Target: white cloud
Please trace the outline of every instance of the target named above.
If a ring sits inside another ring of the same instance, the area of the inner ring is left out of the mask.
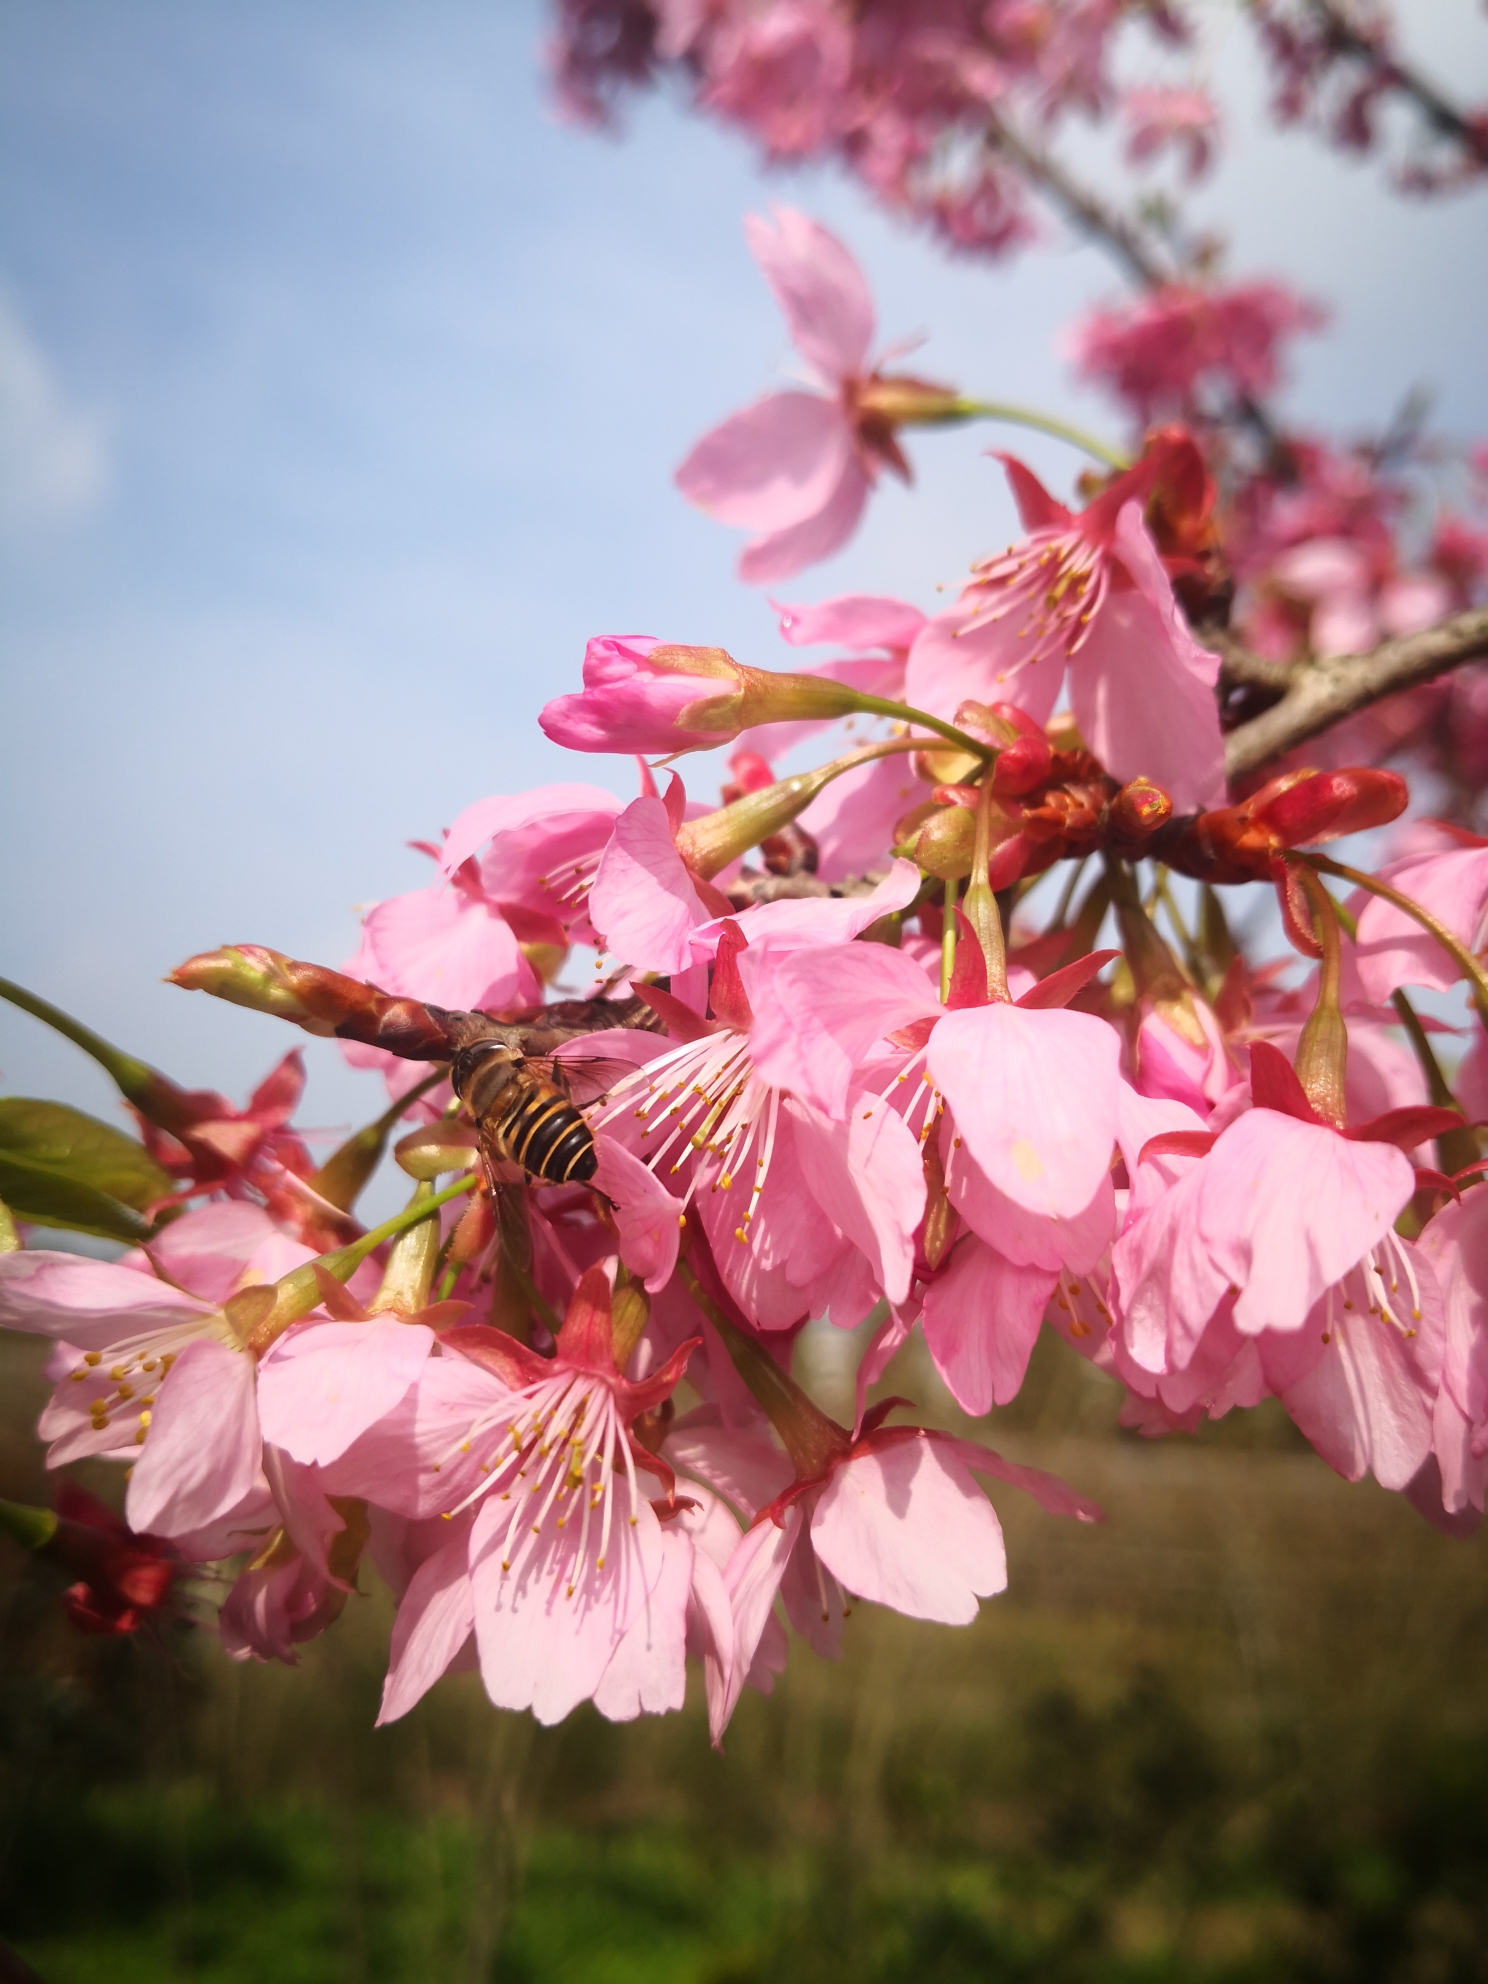
[[[0,293],[0,534],[17,537],[39,527],[69,523],[92,509],[106,491],[111,466],[99,417],[72,405],[47,358],[7,298]]]

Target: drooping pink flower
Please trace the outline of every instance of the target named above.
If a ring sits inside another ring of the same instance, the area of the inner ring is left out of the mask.
[[[688,1581],[661,1589],[673,1553],[637,1473],[658,1465],[630,1433],[635,1419],[670,1396],[693,1346],[687,1345],[648,1379],[632,1384],[614,1365],[609,1279],[596,1267],[580,1278],[552,1359],[537,1356],[501,1333],[476,1324],[445,1333],[446,1354],[430,1359],[398,1408],[371,1428],[321,1474],[332,1492],[368,1495],[395,1514],[418,1518],[442,1514],[470,1527],[422,1565],[404,1598],[409,1624],[397,1638],[389,1691],[402,1710],[417,1698],[404,1672],[427,1686],[446,1668],[474,1629],[486,1691],[499,1707],[528,1708],[543,1722],[556,1722],[599,1690],[612,1657],[654,1597],[648,1659],[674,1672],[684,1629]]]
[[[250,1562],[241,1570],[223,1602],[218,1621],[223,1648],[232,1659],[297,1663],[296,1647],[322,1632],[338,1618],[350,1593],[367,1533],[367,1511],[355,1501],[334,1505],[322,1489],[318,1468],[299,1465],[270,1443],[265,1445],[263,1459],[273,1499]]]
[[[1434,1271],[1444,1303],[1446,1338],[1441,1387],[1434,1406],[1432,1447],[1439,1471],[1439,1500],[1444,1513],[1483,1512],[1488,1481],[1488,1193],[1476,1186],[1455,1203],[1448,1204],[1428,1223],[1419,1245]]]
[[[1013,703],[1042,723],[1050,717],[1067,674],[1071,707],[1086,743],[1118,781],[1148,776],[1165,789],[1180,811],[1216,804],[1224,794],[1223,752],[1215,694],[1219,658],[1196,644],[1175,602],[1172,587],[1142,518],[1142,504],[1162,464],[1152,452],[1078,514],[1057,503],[1022,464],[1004,457],[1029,536],[1000,557],[983,562],[955,606],[932,620],[912,648],[906,678],[906,696],[915,706],[949,717],[964,700]]]
[[[1422,823],[1413,836],[1417,844],[1409,854],[1380,868],[1378,878],[1422,906],[1472,953],[1483,947],[1488,916],[1488,840],[1443,823]],[[1383,1004],[1402,983],[1444,991],[1463,975],[1456,961],[1419,922],[1383,898],[1368,894],[1359,906],[1356,954],[1359,977],[1369,996]]]
[[[852,533],[882,467],[908,479],[910,471],[893,433],[898,420],[932,409],[950,410],[956,395],[907,378],[885,377],[870,366],[868,354],[874,331],[873,301],[858,264],[835,235],[795,210],[777,205],[773,225],[755,215],[745,222],[748,244],[786,315],[795,347],[823,390],[770,393],[702,438],[677,471],[677,483],[685,497],[719,521],[759,533],[740,558],[739,575],[751,584],[783,579],[838,549]]]
[[[989,1449],[923,1428],[882,1426],[884,1407],[810,1479],[799,1478],[758,1516],[731,1558],[725,1576],[734,1622],[733,1668],[728,1684],[709,1705],[713,1741],[720,1741],[783,1587],[805,1629],[826,1634],[830,1650],[851,1596],[890,1606],[909,1617],[966,1625],[977,1615],[979,1601],[1006,1589],[1006,1554],[998,1518],[972,1475],[987,1474],[1028,1490],[1050,1512],[1099,1521],[1100,1509],[1048,1474],[1006,1462]]]

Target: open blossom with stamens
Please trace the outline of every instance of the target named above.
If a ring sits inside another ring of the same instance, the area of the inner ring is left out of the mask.
[[[694,1346],[688,1343],[646,1380],[631,1382],[615,1367],[609,1281],[603,1268],[590,1268],[578,1283],[552,1358],[540,1357],[501,1332],[476,1324],[443,1333],[444,1354],[429,1360],[405,1400],[321,1473],[328,1492],[368,1496],[397,1516],[449,1518],[452,1538],[419,1566],[403,1598],[388,1695],[402,1713],[449,1666],[474,1630],[483,1680],[493,1702],[553,1723],[599,1691],[609,1664],[638,1621],[644,1645],[628,1644],[627,1661],[679,1674],[689,1580],[666,1574],[673,1554],[638,1471],[669,1473],[631,1435],[634,1421],[669,1398]]]
[[[1003,457],[1029,537],[978,566],[956,605],[933,619],[914,643],[907,670],[906,698],[917,707],[948,717],[965,700],[1014,703],[1042,722],[1051,716],[1067,673],[1071,708],[1086,743],[1118,781],[1148,777],[1164,787],[1180,811],[1216,804],[1224,794],[1223,754],[1215,695],[1219,658],[1196,644],[1176,604],[1171,583],[1143,519],[1143,505],[1163,467],[1162,448],[1155,448],[1078,513],[1057,502],[1019,461]]]
[[[53,1466],[100,1454],[132,1461],[125,1509],[131,1527],[170,1539],[187,1558],[207,1561],[245,1547],[273,1512],[273,1497],[263,1471],[255,1362],[222,1307],[240,1289],[275,1279],[311,1258],[310,1250],[283,1235],[264,1210],[239,1202],[202,1207],[173,1222],[150,1247],[153,1260],[102,1262],[36,1249],[0,1255],[0,1324],[51,1338],[59,1345],[48,1372],[58,1382],[39,1424]],[[375,1286],[378,1269],[369,1265],[361,1274]]]
[[[921,1427],[885,1427],[881,1421],[897,1401],[887,1401],[868,1415],[854,1437],[843,1436],[832,1455],[761,1510],[729,1562],[725,1577],[736,1627],[729,1683],[710,1701],[710,1730],[717,1744],[748,1676],[778,1594],[784,1594],[792,1621],[824,1651],[833,1652],[852,1597],[883,1604],[910,1617],[963,1625],[975,1618],[980,1600],[1006,1589],[1006,1557],[1000,1523],[972,1475],[984,1473],[1026,1489],[1050,1512],[1099,1521],[1100,1508],[1041,1470],[1011,1464],[990,1449]]]
[[[1318,1118],[1285,1058],[1264,1042],[1251,1046],[1253,1106],[1220,1133],[1157,1142],[1154,1153],[1180,1173],[1164,1192],[1138,1180],[1146,1204],[1113,1248],[1113,1290],[1128,1381],[1181,1417],[1200,1405],[1211,1412],[1276,1394],[1326,1460],[1353,1479],[1370,1468],[1387,1487],[1405,1487],[1430,1450],[1432,1406],[1441,1372],[1443,1314],[1430,1267],[1392,1228],[1416,1185],[1407,1151],[1457,1120],[1450,1111],[1401,1109],[1347,1131]],[[1173,1375],[1193,1370],[1193,1382],[1173,1384]]]
[[[481,890],[520,935],[525,919],[549,920],[576,942],[596,941],[587,913],[589,888],[624,801],[599,787],[565,782],[514,795],[497,795],[476,802],[454,819],[438,855],[441,872],[451,879],[473,861]]]
[[[679,1208],[695,1202],[728,1289],[753,1324],[770,1330],[790,1327],[809,1314],[831,1313],[842,1324],[859,1321],[882,1295],[897,1303],[908,1293],[914,1234],[924,1203],[924,1180],[915,1142],[893,1109],[863,1093],[835,1120],[799,1094],[757,1076],[751,1057],[755,1018],[748,987],[773,951],[755,953],[743,938],[741,918],[721,941],[713,978],[713,1021],[705,1021],[667,1003],[667,1016],[680,1035],[615,1085],[595,1125],[676,1192]],[[851,961],[859,947],[838,945],[829,955]]]

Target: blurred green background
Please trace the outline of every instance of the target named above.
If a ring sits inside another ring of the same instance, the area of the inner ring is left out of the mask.
[[[698,1700],[681,1715],[614,1728],[586,1709],[553,1731],[489,1709],[473,1676],[447,1680],[398,1727],[373,1732],[390,1608],[381,1592],[356,1603],[295,1671],[227,1663],[207,1632],[180,1630],[167,1650],[79,1638],[55,1605],[62,1577],[8,1551],[0,1616],[0,1932],[50,1984],[343,1984],[544,1979],[579,1984],[964,1984],[962,1980],[1397,1979],[1415,1984],[1488,1978],[1488,1584],[1482,1540],[1456,1543],[1430,1530],[1400,1498],[1338,1480],[1266,1410],[1183,1441],[1145,1444],[1115,1429],[1116,1390],[1049,1339],[1016,1406],[993,1416],[993,1442],[1059,1471],[1108,1507],[1103,1529],[1056,1522],[1010,1491],[996,1496],[1008,1535],[1012,1588],[965,1631],[928,1627],[863,1607],[840,1665],[813,1660],[798,1643],[774,1699],[746,1695],[721,1757],[710,1751]],[[4,1343],[0,1494],[45,1497],[30,1418],[42,1393],[35,1345]],[[820,1396],[841,1391],[841,1345],[817,1333],[803,1357]],[[935,1381],[910,1350],[888,1381],[934,1411]]]

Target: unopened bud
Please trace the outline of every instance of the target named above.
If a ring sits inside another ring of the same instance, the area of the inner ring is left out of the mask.
[[[232,1003],[294,1022],[314,1034],[329,1036],[335,1033],[335,1024],[316,1012],[293,983],[294,960],[258,945],[241,945],[193,956],[167,975],[167,981],[185,989],[200,990]]]
[[[976,831],[975,812],[962,806],[938,806],[932,801],[911,810],[895,827],[894,854],[914,862],[922,871],[943,880],[960,880],[970,873],[974,855]]]
[[[644,1286],[638,1281],[627,1279],[613,1290],[611,1309],[613,1354],[617,1370],[624,1371],[649,1321],[650,1301]]]
[[[1405,780],[1395,773],[1367,768],[1353,768],[1335,771],[1295,773],[1272,781],[1248,803],[1253,816],[1264,821],[1281,846],[1289,848],[1329,841],[1392,822],[1405,810],[1410,794]]]
[[[443,1119],[408,1133],[394,1147],[395,1160],[408,1176],[421,1181],[432,1181],[444,1173],[468,1169],[476,1162],[478,1133],[473,1125]]]
[[[1139,849],[1172,815],[1173,803],[1169,795],[1151,780],[1139,777],[1123,786],[1111,801],[1108,813],[1108,842],[1113,852],[1126,856]]]
[[[830,782],[844,773],[885,755],[885,746],[871,746],[835,760],[811,772],[794,775],[736,799],[712,813],[683,824],[676,832],[676,845],[685,863],[697,875],[708,880],[744,853],[771,838],[792,822]]]
[[[428,1304],[441,1242],[440,1220],[431,1216],[399,1235],[393,1243],[381,1283],[369,1307],[369,1314],[414,1315]],[[416,1205],[433,1196],[433,1184],[421,1182],[416,1188],[411,1204]]]

